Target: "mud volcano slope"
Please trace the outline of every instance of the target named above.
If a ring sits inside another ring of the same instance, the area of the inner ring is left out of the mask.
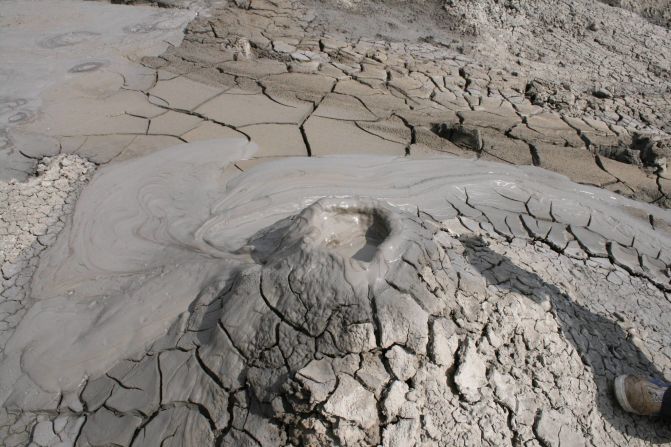
[[[295,158],[268,163],[241,174],[228,165],[253,150],[243,141],[232,141],[181,146],[100,169],[83,192],[70,222],[43,256],[32,283],[32,305],[5,347],[0,373],[4,411],[18,420],[36,418],[32,445],[55,445],[62,441],[81,446],[120,445],[124,446],[435,445],[662,445],[671,441],[671,431],[658,423],[624,414],[614,403],[609,384],[617,374],[628,372],[671,377],[671,339],[668,265],[671,261],[670,213],[539,170],[454,158],[415,160],[374,157]]]

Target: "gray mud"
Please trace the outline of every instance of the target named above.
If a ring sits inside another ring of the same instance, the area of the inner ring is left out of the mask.
[[[564,172],[604,178],[613,152],[639,131],[668,132],[668,30],[644,21],[663,24],[666,2],[620,2],[615,9],[598,2],[450,1],[157,1],[158,7],[194,8],[189,12],[135,7],[116,15],[111,5],[87,3],[89,16],[99,19],[95,7],[118,19],[110,29],[70,22],[71,17],[37,14],[58,31],[33,33],[14,15],[5,47],[27,64],[37,59],[54,70],[7,78],[29,93],[5,99],[0,132],[9,145],[2,150],[24,176],[44,153],[39,135],[16,133],[15,124],[55,132],[43,145],[55,155],[82,132],[82,154],[103,165],[73,205],[94,165],[76,156],[58,155],[26,184],[1,184],[10,201],[0,217],[3,292],[0,313],[0,443],[10,446],[277,446],[281,445],[484,446],[670,446],[671,429],[625,413],[614,403],[612,379],[623,372],[671,378],[671,212],[537,168],[443,156],[442,147],[468,157],[508,142],[521,161]],[[191,134],[187,121],[201,123],[210,139],[239,134],[248,138],[212,140],[159,150]],[[666,159],[659,143],[651,188],[666,198]],[[408,155],[262,159],[266,157],[362,152]],[[175,45],[142,68],[131,62],[146,54],[158,54],[169,39]],[[181,27],[197,11],[182,44]],[[127,42],[128,49],[118,55],[112,42]],[[133,150],[119,146],[124,139],[139,142]],[[469,129],[471,121],[491,133]],[[571,119],[590,115],[604,121]],[[567,115],[540,113],[553,108]]]
[[[491,351],[505,348],[494,336],[477,341],[486,324],[504,324],[501,335],[515,332],[506,321],[493,322],[497,312],[481,314],[468,306],[532,291],[528,318],[553,321],[539,332],[554,339],[580,378],[576,383],[528,389],[528,393],[553,393],[569,389],[560,414],[546,411],[543,424],[565,424],[573,439],[582,439],[581,430],[604,436],[587,418],[590,399],[579,404],[568,398],[583,386],[603,408],[601,417],[610,418],[614,410],[606,397],[610,374],[628,368],[651,368],[649,352],[667,352],[669,334],[662,321],[648,314],[646,344],[628,346],[610,319],[618,307],[627,322],[638,312],[623,296],[612,300],[611,281],[623,293],[635,293],[642,304],[667,309],[670,285],[665,266],[671,259],[671,215],[665,211],[534,168],[452,158],[414,160],[380,157],[287,158],[240,173],[232,164],[256,150],[243,140],[220,140],[181,146],[101,168],[81,195],[71,220],[42,258],[32,281],[32,304],[6,346],[0,374],[3,405],[12,411],[63,412],[68,404],[74,426],[82,428],[78,445],[96,445],[120,439],[152,445],[169,435],[151,421],[166,418],[182,428],[173,441],[180,445],[210,445],[219,437],[236,446],[243,434],[230,428],[234,415],[225,404],[244,397],[266,415],[250,433],[267,438],[261,445],[311,442],[355,445],[430,437],[452,442],[456,432],[419,422],[421,413],[442,424],[457,395],[470,406],[493,399],[484,371],[487,364],[503,372],[508,366]],[[606,356],[614,365],[603,371],[576,337],[560,335],[589,323],[593,311],[603,320],[603,342],[620,344],[630,363]],[[369,411],[384,401],[378,392],[388,386],[409,391],[404,381],[416,376],[411,386],[421,397],[406,416],[417,421],[408,426],[391,422],[397,416],[371,415]],[[347,362],[367,353],[387,368],[374,382],[351,378],[358,367],[316,365],[309,362],[327,355]],[[446,374],[454,377],[456,392],[443,383],[436,413],[418,410],[431,401],[429,383]],[[312,394],[309,406],[276,409],[275,398],[301,401],[304,391]],[[153,404],[157,354],[165,403]],[[525,419],[529,408],[520,411],[519,435],[529,436],[534,423]],[[210,333],[215,319],[234,343],[231,347]],[[207,420],[176,403],[189,398],[209,415]],[[298,428],[293,418],[302,412],[322,429]],[[291,393],[280,385],[293,376],[308,389]],[[563,376],[568,373],[548,357],[542,371]],[[506,292],[508,277],[518,266],[521,284]],[[564,315],[573,299],[592,310]],[[671,367],[671,358],[655,356],[661,375]],[[309,384],[323,379],[340,385],[320,391]],[[498,389],[513,380],[507,374],[490,378]],[[273,356],[273,343],[281,343],[284,362]],[[552,350],[529,346],[535,355],[552,356]],[[446,345],[426,347],[437,336],[444,336]],[[590,292],[586,295],[572,284],[579,279]],[[507,442],[507,432],[487,443]],[[123,394],[141,388],[143,398]],[[526,271],[531,265],[546,265],[536,273]],[[488,417],[506,418],[498,409]],[[199,360],[189,357],[195,346]],[[328,427],[341,425],[334,435]],[[389,382],[389,373],[401,382]]]

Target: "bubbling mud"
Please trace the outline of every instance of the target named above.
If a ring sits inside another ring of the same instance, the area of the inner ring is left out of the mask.
[[[389,234],[389,229],[384,219],[376,209],[363,209],[335,208],[317,217],[321,220],[321,229],[323,236],[322,242],[325,246],[338,252],[345,256],[365,262],[370,262],[374,257],[378,248],[384,241]]]
[[[37,401],[57,400],[61,393],[76,389],[85,379],[101,375],[119,361],[147,351],[213,282],[224,282],[245,267],[254,264],[275,242],[268,228],[327,197],[291,225],[305,219],[312,232],[300,238],[356,262],[368,275],[381,276],[379,269],[398,259],[401,225],[391,209],[440,221],[458,217],[504,235],[539,232],[547,236],[555,230],[541,230],[524,221],[524,216],[571,227],[576,235],[586,226],[596,237],[577,239],[586,251],[598,237],[616,240],[635,234],[637,244],[656,247],[656,259],[668,259],[671,235],[657,229],[671,226],[670,213],[588,186],[578,185],[559,175],[533,168],[449,158],[422,160],[367,156],[357,157],[295,158],[266,163],[242,174],[231,163],[251,155],[255,147],[241,140],[221,140],[176,146],[138,159],[117,163],[100,169],[80,198],[70,222],[41,261],[32,283],[33,304],[7,345],[0,372],[0,398],[25,408]],[[35,392],[23,392],[28,386]]]
[[[397,249],[401,242],[404,229],[398,217],[393,211],[373,199],[358,197],[323,199],[316,202],[300,213],[295,233],[301,240],[306,241],[315,249],[325,249],[341,256],[370,264],[374,259],[380,262],[389,263],[398,257]]]

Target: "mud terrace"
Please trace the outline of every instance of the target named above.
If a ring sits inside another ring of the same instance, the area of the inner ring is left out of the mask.
[[[531,447],[671,445],[671,426],[623,412],[613,397],[612,380],[624,372],[671,379],[671,170],[671,39],[667,1],[441,1],[179,0],[109,2],[7,0],[0,4],[0,56],[8,62],[0,70],[0,446],[61,446],[520,446]]]

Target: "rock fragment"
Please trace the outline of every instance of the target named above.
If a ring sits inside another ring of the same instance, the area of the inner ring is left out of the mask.
[[[345,374],[340,376],[338,385],[335,391],[326,403],[324,409],[327,413],[358,424],[361,428],[366,429],[370,428],[378,423],[376,403],[374,395],[368,391],[358,382],[350,376]]]
[[[479,129],[465,127],[461,125],[453,126],[441,124],[434,127],[434,132],[443,138],[447,139],[458,146],[475,151],[481,151],[483,147],[482,137]]]
[[[431,328],[432,336],[430,350],[434,362],[449,369],[454,363],[456,353],[459,347],[459,337],[456,332],[457,328],[455,323],[450,320],[443,318],[437,318],[431,324]]]
[[[563,415],[553,410],[543,410],[535,426],[535,432],[539,440],[545,445],[549,447],[559,447],[563,446],[582,447],[586,445],[585,441],[581,434],[568,425]]]
[[[398,380],[405,382],[412,378],[415,374],[418,366],[418,360],[416,356],[397,345],[388,350],[385,356],[389,363],[391,370]]]
[[[459,352],[459,364],[454,379],[460,394],[468,402],[473,403],[480,400],[480,390],[486,383],[486,364],[480,355],[477,351],[476,343],[474,339],[468,338],[462,345]]]

